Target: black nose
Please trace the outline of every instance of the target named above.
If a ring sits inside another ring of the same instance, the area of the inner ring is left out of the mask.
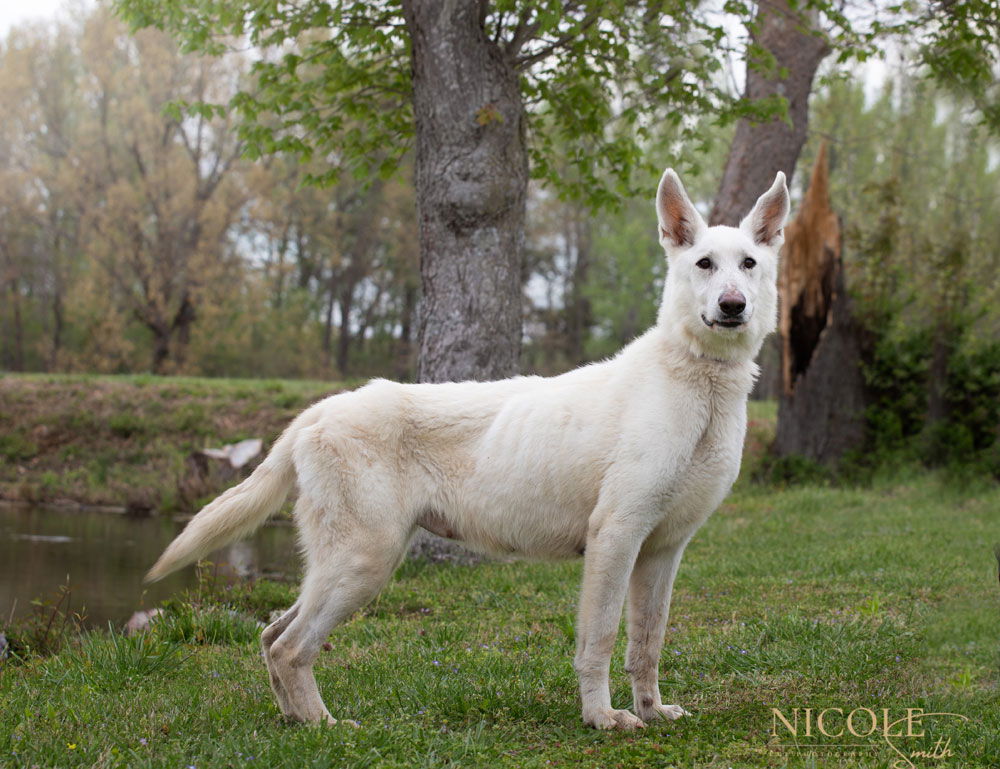
[[[743,294],[737,291],[731,291],[722,295],[719,300],[719,306],[724,316],[731,317],[740,315],[744,310],[746,306],[746,300]]]

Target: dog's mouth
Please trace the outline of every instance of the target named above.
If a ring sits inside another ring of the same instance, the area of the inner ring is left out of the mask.
[[[746,321],[741,319],[732,319],[710,320],[702,313],[701,318],[707,327],[711,328],[718,326],[724,328],[736,328],[745,325]]]

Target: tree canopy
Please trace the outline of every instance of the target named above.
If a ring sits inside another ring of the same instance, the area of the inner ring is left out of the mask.
[[[696,1],[659,2],[534,0],[482,2],[483,28],[519,72],[523,98],[529,113],[529,147],[533,175],[565,193],[599,204],[613,202],[628,194],[637,171],[662,166],[663,157],[650,158],[647,143],[663,123],[676,127],[689,146],[701,138],[694,117],[708,113],[723,121],[745,114],[765,115],[781,108],[779,102],[751,103],[738,100],[722,76],[723,53],[732,46],[720,18],[703,12]],[[391,173],[412,145],[414,135],[408,39],[399,2],[325,2],[317,0],[293,4],[196,0],[162,3],[151,0],[118,0],[117,6],[134,27],[157,26],[174,34],[185,50],[219,54],[242,48],[255,52],[250,79],[224,109],[236,110],[251,158],[283,150],[304,159],[320,156],[330,166],[309,178],[326,182],[346,170],[360,176]],[[751,19],[750,3],[728,3],[727,8],[735,18]],[[476,105],[478,120],[485,124],[498,117],[490,104]]]

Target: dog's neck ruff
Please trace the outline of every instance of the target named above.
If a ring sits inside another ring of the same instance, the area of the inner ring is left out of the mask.
[[[715,357],[693,342],[687,335],[669,331],[660,325],[659,329],[665,365],[678,376],[709,384],[713,390],[723,391],[733,394],[748,395],[759,374],[759,368],[749,353],[732,357]]]
[[[679,323],[669,328],[662,322],[657,324],[668,346],[696,361],[707,361],[725,368],[744,368],[748,363],[752,365],[763,342],[750,343],[744,338],[736,338],[726,343],[715,345],[716,350],[707,345],[698,333],[693,331],[683,323]]]

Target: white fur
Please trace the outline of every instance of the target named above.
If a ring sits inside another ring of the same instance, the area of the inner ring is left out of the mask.
[[[753,359],[775,323],[777,254],[788,205],[782,174],[739,228],[706,226],[669,169],[658,189],[657,208],[669,269],[657,324],[613,358],[551,378],[519,377],[490,383],[399,384],[379,379],[358,390],[329,397],[298,416],[253,475],[202,510],[151,570],[149,578],[157,579],[257,527],[278,507],[297,478],[300,493],[295,513],[307,566],[300,599],[286,614],[263,632],[262,643],[274,691],[283,713],[298,720],[334,722],[321,699],[311,669],[320,647],[330,630],[377,594],[396,568],[416,527],[421,526],[487,552],[551,559],[585,554],[575,665],[580,681],[584,722],[600,728],[634,728],[651,718],[678,718],[685,710],[661,703],[657,670],[674,576],[686,543],[727,494],[738,473],[746,420],[746,399],[757,371]],[[635,713],[611,708],[608,684],[609,662],[626,593],[628,597],[628,670],[632,678]],[[745,322],[736,329],[708,324],[719,317],[719,296],[737,290],[746,298]],[[708,256],[712,269],[696,266]],[[757,265],[746,269],[748,255]]]

